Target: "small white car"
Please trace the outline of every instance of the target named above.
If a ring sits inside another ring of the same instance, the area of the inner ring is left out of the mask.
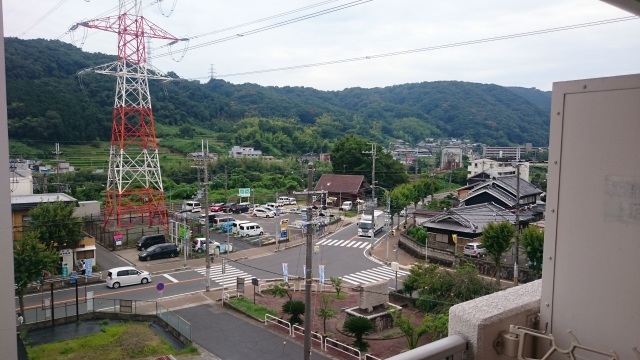
[[[146,284],[151,281],[151,277],[150,273],[146,271],[138,270],[133,267],[128,266],[126,267],[119,267],[108,270],[106,285],[111,288],[116,289],[121,286],[125,286],[137,284]]]
[[[253,211],[253,216],[264,218],[274,218],[275,216],[275,212],[265,208],[255,208]]]

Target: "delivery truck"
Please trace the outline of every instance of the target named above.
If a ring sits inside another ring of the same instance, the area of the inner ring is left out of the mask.
[[[358,224],[358,236],[372,237],[376,234],[382,230],[385,224],[385,215],[384,211],[374,210],[373,214],[373,218],[370,210],[363,213],[360,217]],[[375,219],[375,222],[372,220]]]

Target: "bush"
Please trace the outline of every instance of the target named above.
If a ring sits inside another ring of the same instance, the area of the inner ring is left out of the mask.
[[[298,300],[290,300],[285,302],[282,307],[282,311],[286,313],[292,315],[289,321],[292,325],[295,324],[302,324],[303,322],[302,318],[299,316],[305,313],[305,302]]]
[[[362,351],[366,351],[369,347],[369,343],[363,340],[363,336],[373,331],[373,325],[370,320],[363,317],[357,316],[353,316],[344,321],[343,327],[343,331],[351,335],[355,336],[356,340],[354,341],[354,345]]]

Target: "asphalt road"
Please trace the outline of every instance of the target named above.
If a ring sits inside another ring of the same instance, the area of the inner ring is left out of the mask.
[[[190,323],[194,341],[208,351],[225,360],[269,360],[273,359],[298,360],[303,358],[303,346],[293,341],[289,336],[277,334],[266,330],[263,325],[256,325],[255,321],[243,319],[219,306],[197,306],[174,311]],[[311,354],[311,359],[330,359],[316,352]]]

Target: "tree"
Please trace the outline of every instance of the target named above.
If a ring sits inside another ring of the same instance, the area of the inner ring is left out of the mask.
[[[23,299],[25,290],[28,285],[38,280],[43,276],[43,272],[46,271],[53,273],[57,267],[59,259],[58,251],[50,249],[40,241],[37,232],[29,231],[23,235],[22,239],[15,241],[13,245],[14,267],[14,280],[16,287],[16,293],[18,297],[20,310],[24,315],[24,301]]]
[[[500,285],[501,256],[511,247],[515,231],[513,225],[508,222],[495,223],[491,222],[483,229],[482,242],[489,255],[490,253],[495,266],[495,274],[496,282]]]
[[[413,349],[416,348],[418,342],[421,337],[428,332],[427,323],[423,320],[422,324],[418,327],[414,327],[412,323],[413,321],[413,317],[410,317],[394,309],[391,314],[393,317],[393,324],[398,327],[403,334],[407,340],[409,349]],[[429,315],[426,315],[425,318],[426,320]]]
[[[419,291],[425,289],[428,285],[430,281],[438,270],[438,266],[434,264],[427,264],[423,261],[418,262],[418,263],[411,267],[409,274],[403,281],[403,292],[410,296],[415,290]]]
[[[448,331],[448,312],[444,312],[434,316],[430,314],[426,314],[422,321],[422,325],[431,336],[432,341],[436,339],[440,339],[447,335]]]
[[[333,299],[326,294],[322,294],[320,301],[320,306],[316,313],[316,315],[322,319],[323,323],[323,333],[326,334],[326,323],[327,319],[333,318],[339,313],[335,309],[331,307]]]
[[[373,331],[373,325],[370,320],[363,317],[357,316],[351,316],[344,322],[343,327],[343,331],[348,334],[355,336],[356,340],[354,341],[354,345],[363,351],[367,350],[369,346],[368,342],[363,340],[363,336]]]
[[[300,316],[305,313],[305,302],[298,300],[289,300],[282,305],[282,311],[286,313],[291,315],[289,322],[293,325],[294,324],[302,324],[303,321]]]
[[[275,283],[271,285],[269,289],[274,297],[281,297],[281,298],[286,296],[289,300],[290,301],[292,301],[292,296],[290,292],[291,288],[291,284],[284,282],[280,282],[282,283]]]
[[[330,277],[331,282],[336,292],[336,298],[340,298],[340,294],[342,289],[342,279],[337,277]]]
[[[72,205],[67,205],[60,201],[55,202],[43,202],[29,212],[30,218],[27,230],[34,231],[40,242],[44,244],[49,250],[58,250],[66,248],[76,248],[78,244],[84,237],[82,229],[83,225],[82,220],[74,216],[75,207]]]
[[[536,276],[540,276],[542,271],[543,252],[544,240],[544,234],[538,227],[530,226],[524,229],[523,229],[520,235],[520,243],[522,246],[526,255],[530,262],[530,267]]]

